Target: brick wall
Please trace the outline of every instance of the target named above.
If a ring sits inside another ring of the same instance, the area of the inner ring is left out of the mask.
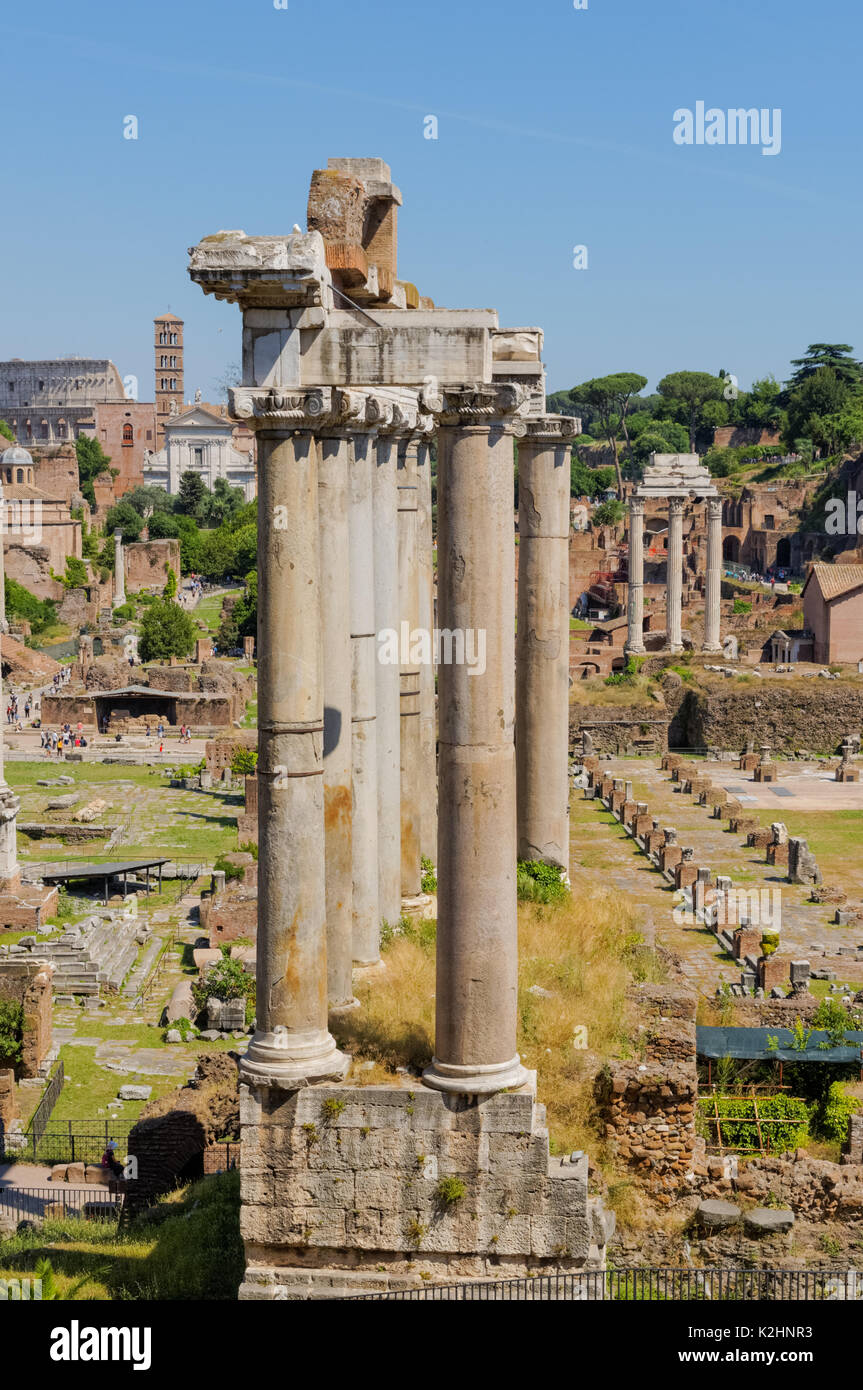
[[[22,1058],[18,1069],[20,1077],[35,1078],[52,1045],[52,986],[53,966],[43,961],[32,961],[21,963],[0,962],[0,1000],[20,1004],[24,1013],[22,1036]]]

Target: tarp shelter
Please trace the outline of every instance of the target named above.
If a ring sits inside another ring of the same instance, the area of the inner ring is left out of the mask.
[[[710,1060],[729,1057],[741,1060],[757,1060],[799,1063],[804,1062],[839,1064],[860,1064],[863,1060],[863,1031],[847,1030],[845,1045],[831,1046],[827,1031],[815,1029],[811,1031],[805,1051],[792,1047],[795,1035],[792,1029],[761,1027],[719,1027],[697,1026],[696,1031],[696,1051],[699,1058]],[[778,1047],[768,1046],[768,1038],[777,1038]]]

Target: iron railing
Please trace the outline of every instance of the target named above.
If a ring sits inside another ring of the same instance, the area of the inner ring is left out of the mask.
[[[38,1136],[27,1132],[26,1137],[26,1146],[15,1153],[16,1160],[50,1164],[74,1162],[98,1164],[111,1138],[124,1146],[132,1126],[130,1121],[102,1120],[80,1122],[71,1120],[66,1122],[57,1122],[44,1125]]]
[[[863,1275],[854,1270],[831,1270],[635,1267],[621,1269],[453,1284],[434,1285],[384,1292],[349,1295],[363,1300],[512,1301],[863,1301]]]
[[[65,1078],[64,1065],[62,1057],[58,1062],[55,1070],[31,1118],[26,1131],[28,1138],[28,1143],[32,1141],[33,1147],[38,1146],[63,1087]]]
[[[123,1195],[106,1187],[88,1188],[67,1187],[64,1183],[53,1187],[34,1188],[24,1187],[0,1187],[0,1212],[9,1214],[16,1220],[61,1220],[71,1218],[112,1221],[119,1219],[123,1202]]]

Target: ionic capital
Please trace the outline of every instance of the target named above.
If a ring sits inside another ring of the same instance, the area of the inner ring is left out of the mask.
[[[435,406],[433,396],[425,396],[425,404],[437,414],[439,426],[456,426],[489,425],[496,422],[504,424],[521,438],[527,433],[527,421],[517,412],[529,400],[529,392],[521,385],[514,383],[478,383],[456,387],[445,387],[439,405]]]
[[[528,442],[535,441],[539,443],[556,444],[567,443],[580,433],[580,420],[573,417],[553,415],[523,417],[526,428],[523,436]]]
[[[339,409],[338,393],[329,387],[285,391],[279,388],[261,388],[242,386],[229,391],[229,412],[254,429],[276,429],[313,430],[333,420]]]

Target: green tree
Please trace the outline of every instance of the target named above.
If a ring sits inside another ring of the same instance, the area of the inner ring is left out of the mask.
[[[199,519],[203,516],[209,496],[208,490],[204,481],[197,473],[188,470],[181,475],[179,490],[176,501],[176,510],[194,518]]]
[[[746,425],[762,429],[777,429],[782,425],[783,417],[781,406],[782,387],[772,376],[768,376],[754,381],[749,392],[745,393],[742,405],[743,420]]]
[[[696,436],[704,405],[709,401],[722,399],[725,387],[722,378],[704,372],[686,371],[678,371],[665,376],[658,384],[658,392],[672,402],[681,405],[685,410],[688,421],[689,435],[689,452],[696,452]]]
[[[172,600],[163,598],[157,600],[146,609],[142,623],[139,641],[139,650],[142,661],[167,660],[172,656],[180,658],[187,656],[193,648],[196,636],[196,627],[190,615]]]
[[[207,519],[218,525],[232,521],[245,503],[242,488],[231,486],[225,478],[216,478],[212,494],[207,500]]]
[[[110,537],[115,529],[119,528],[122,532],[122,539],[125,544],[133,543],[138,540],[144,525],[143,516],[124,498],[108,510],[105,521],[106,534]]]
[[[623,497],[623,481],[619,458],[618,436],[622,427],[630,457],[631,448],[626,419],[631,398],[646,384],[646,379],[635,373],[619,373],[591,379],[572,388],[570,396],[576,406],[584,405],[594,413],[599,423],[602,433],[612,451],[619,499]]]
[[[785,434],[786,441],[792,442],[799,438],[810,438],[816,447],[831,452],[835,451],[844,432],[839,421],[854,399],[847,383],[830,366],[823,366],[804,377],[802,383],[790,392],[787,399],[787,422]]]
[[[785,393],[786,399],[797,389],[823,368],[829,368],[834,374],[837,380],[850,388],[859,387],[863,381],[863,365],[851,356],[853,350],[850,345],[817,343],[808,346],[802,358],[792,360],[791,365],[797,369],[787,384]]]
[[[11,428],[6,421],[0,418],[0,436],[5,439],[14,444],[15,442],[15,435]]]
[[[178,584],[177,580],[177,576],[170,564],[167,568],[166,582],[163,593],[164,599],[174,599],[177,593]]]
[[[83,435],[76,437],[75,446],[78,466],[80,490],[93,508],[96,504],[93,481],[99,474],[108,470],[112,459],[105,454],[98,439]]]
[[[52,600],[40,600],[11,576],[5,576],[5,610],[7,619],[22,619],[30,623],[32,635],[38,635],[46,629],[56,624],[56,603]]]
[[[71,555],[66,557],[65,573],[62,581],[65,589],[84,588],[89,584],[89,579],[87,567],[83,560]]]

